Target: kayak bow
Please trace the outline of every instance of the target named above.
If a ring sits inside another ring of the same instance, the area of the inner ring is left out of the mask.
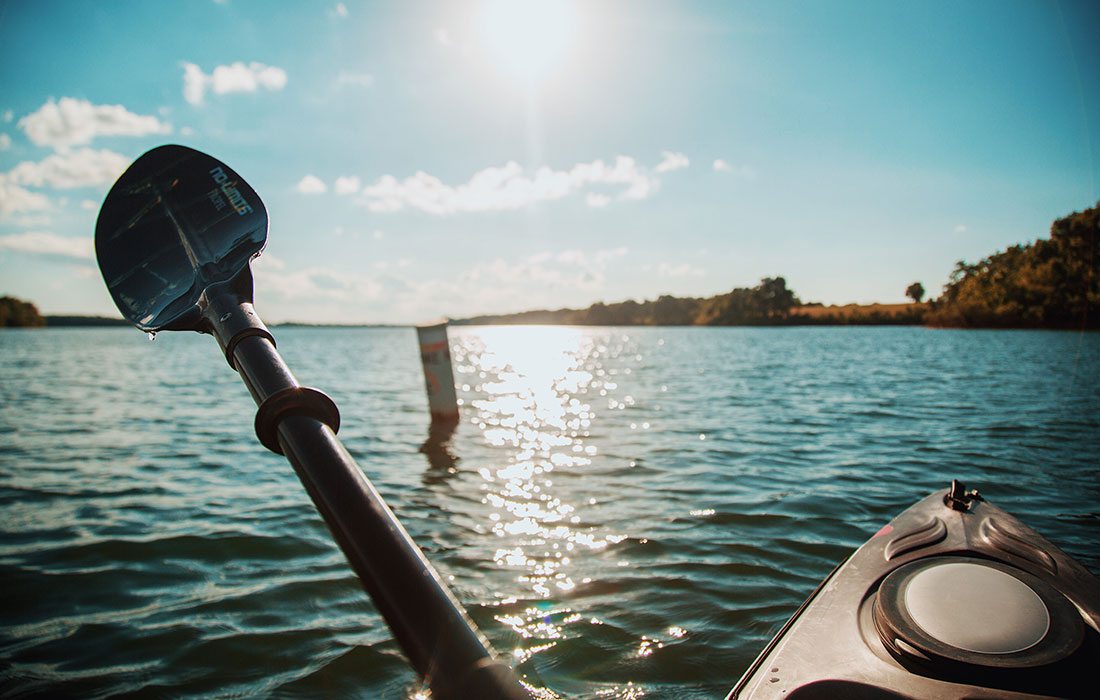
[[[1077,562],[1021,522],[956,481],[948,491],[931,494],[894,519],[834,570],[789,620],[728,695],[726,700],[781,698],[990,698],[1093,697],[1095,664],[1100,658],[1100,582]]]

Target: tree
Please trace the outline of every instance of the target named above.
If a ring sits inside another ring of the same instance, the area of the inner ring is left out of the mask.
[[[1058,219],[1052,224],[1050,239],[1039,239],[1030,244],[1010,246],[973,264],[960,261],[952,273],[934,310],[925,317],[926,322],[937,326],[1002,327],[1100,328],[1100,203],[1094,207]]]
[[[34,304],[9,296],[0,297],[0,327],[26,327],[45,326],[45,321]]]
[[[906,288],[905,295],[917,303],[921,302],[925,294],[925,290],[923,286],[920,282],[914,282]]]
[[[789,316],[791,307],[801,305],[798,297],[790,290],[786,286],[785,278],[781,277],[763,278],[760,283],[753,291],[755,299],[759,307],[759,312],[766,318],[785,318]]]

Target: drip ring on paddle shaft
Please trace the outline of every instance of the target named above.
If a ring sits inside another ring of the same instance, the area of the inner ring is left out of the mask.
[[[278,391],[265,399],[258,408],[255,420],[255,428],[257,436],[261,443],[270,450],[278,454],[284,454],[277,437],[279,424],[283,418],[293,415],[302,415],[314,418],[330,427],[334,433],[339,430],[340,422],[339,410],[333,401],[321,391],[309,387],[295,386]]]
[[[1001,562],[970,558],[941,556],[922,559],[903,565],[883,579],[873,609],[874,624],[884,645],[898,658],[963,670],[1032,669],[1063,660],[1079,649],[1084,637],[1084,623],[1075,608],[1062,594],[1035,576]]]

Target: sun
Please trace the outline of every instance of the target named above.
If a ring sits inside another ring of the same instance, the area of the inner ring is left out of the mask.
[[[536,85],[554,72],[566,59],[576,31],[576,18],[573,3],[565,0],[484,0],[478,18],[478,29],[480,44],[493,64],[504,73],[529,85]]]

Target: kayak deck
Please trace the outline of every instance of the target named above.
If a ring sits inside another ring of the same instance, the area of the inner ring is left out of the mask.
[[[834,570],[792,617],[750,667],[726,699],[761,698],[994,698],[1093,697],[1091,665],[1100,660],[1100,582],[1077,562],[1022,523],[956,482],[949,490],[931,494],[894,519]]]

